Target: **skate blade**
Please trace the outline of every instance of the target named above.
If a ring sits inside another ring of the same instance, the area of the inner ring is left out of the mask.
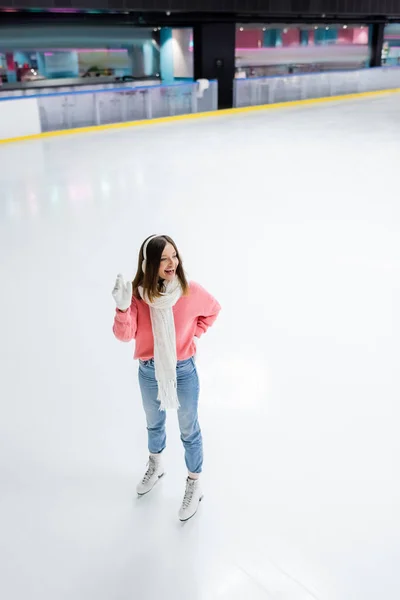
[[[136,492],[138,497],[142,497],[150,493],[164,476],[165,476],[166,472],[165,471],[162,475],[158,476],[158,478],[152,487],[146,492],[141,493],[137,492]]]
[[[199,499],[199,504],[197,508],[195,513],[186,519],[179,519],[181,523],[185,523],[192,519],[196,514],[197,514],[200,503],[203,499],[204,497],[204,493]]]

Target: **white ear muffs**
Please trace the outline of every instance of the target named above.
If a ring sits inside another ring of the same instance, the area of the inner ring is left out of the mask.
[[[161,236],[159,234],[157,235],[151,236],[146,242],[143,249],[143,253],[144,259],[142,262],[142,270],[144,274],[146,272],[147,260],[147,248],[149,243],[154,239]]]

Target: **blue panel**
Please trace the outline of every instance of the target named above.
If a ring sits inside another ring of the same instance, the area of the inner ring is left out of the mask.
[[[160,36],[161,46],[160,58],[161,76],[162,80],[166,83],[173,82],[174,80],[174,72],[173,49],[173,43],[172,28],[162,28]]]
[[[338,32],[336,28],[332,27],[327,28],[319,27],[314,33],[315,44],[328,44],[333,43],[337,40],[338,36]]]
[[[307,30],[301,30],[300,33],[300,42],[302,46],[307,46],[309,42],[309,31]]]
[[[282,46],[282,33],[280,29],[269,29],[264,32],[263,41],[263,46],[266,47],[273,47]]]
[[[24,52],[14,52],[14,61],[18,63],[19,66],[22,66],[24,64],[30,64],[31,60],[30,59],[30,53]]]

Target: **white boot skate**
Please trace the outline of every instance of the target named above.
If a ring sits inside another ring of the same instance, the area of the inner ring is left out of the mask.
[[[200,501],[204,498],[201,489],[199,479],[195,480],[188,478],[186,482],[186,488],[184,497],[181,508],[179,512],[179,519],[184,522],[188,520],[193,517],[196,513],[198,509]]]
[[[137,486],[136,491],[139,496],[144,495],[151,491],[154,486],[164,474],[164,470],[163,468],[161,454],[150,454],[149,461],[147,465],[147,469],[142,480]]]

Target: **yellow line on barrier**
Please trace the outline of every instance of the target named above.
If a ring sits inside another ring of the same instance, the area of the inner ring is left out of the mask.
[[[105,125],[98,125],[64,130],[60,130],[10,138],[0,139],[0,144],[10,143],[14,142],[35,140],[74,134],[79,133],[85,133],[119,129],[132,127],[153,125],[172,122],[198,119],[216,116],[223,116],[227,115],[269,110],[339,101],[379,96],[396,93],[400,93],[400,88],[366,92],[319,98],[282,102],[272,104],[235,108],[198,113],[164,117],[152,119],[109,124]]]

